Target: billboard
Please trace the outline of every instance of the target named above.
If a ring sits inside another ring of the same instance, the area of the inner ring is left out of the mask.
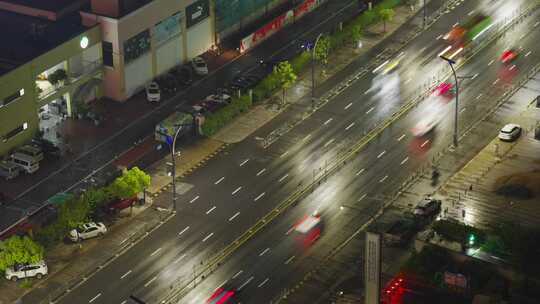
[[[377,233],[366,232],[365,259],[365,304],[380,304],[381,282],[380,276],[381,270],[381,235]]]

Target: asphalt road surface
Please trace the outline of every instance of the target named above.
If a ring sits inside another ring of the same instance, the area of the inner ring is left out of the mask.
[[[233,240],[297,188],[310,182],[316,174],[322,172],[338,153],[346,150],[376,124],[386,119],[408,99],[418,93],[423,84],[431,78],[430,72],[444,70],[444,65],[435,55],[431,62],[415,64],[424,46],[439,48],[438,36],[445,33],[461,17],[478,8],[478,1],[467,1],[448,14],[403,50],[406,59],[399,71],[400,79],[399,98],[394,98],[392,103],[371,93],[363,94],[372,86],[374,74],[369,73],[333,99],[328,104],[266,149],[262,149],[253,138],[266,134],[273,127],[272,123],[259,131],[243,143],[233,146],[183,181],[194,186],[178,199],[179,212],[175,217],[63,299],[59,303],[122,303],[131,293],[151,303],[156,303],[175,283],[189,281],[195,272],[215,253]],[[245,245],[223,266],[188,295],[185,299],[186,303],[202,303],[219,286],[225,282],[233,288],[241,288],[241,301],[245,303],[266,303],[280,290],[299,277],[302,272],[295,272],[295,263],[309,259],[309,251],[331,247],[333,236],[340,234],[340,225],[353,221],[361,223],[369,219],[382,202],[374,197],[390,193],[413,171],[439,149],[446,146],[450,138],[451,115],[447,114],[434,133],[423,139],[414,139],[409,132],[423,114],[427,103],[423,103],[390,127],[337,173],[320,186],[316,191],[265,229],[260,235]],[[536,58],[539,46],[535,44],[534,15],[499,42],[489,46],[459,70],[462,75],[478,75],[473,79],[463,80],[460,94],[463,126],[473,121],[502,91],[498,74],[501,68],[497,59],[505,44],[520,44],[528,56],[518,60],[516,69],[523,73],[529,66],[523,63]],[[323,215],[324,229],[320,239],[313,247],[307,246],[295,232],[287,233],[298,219],[316,210]],[[360,218],[347,218],[346,208],[365,208],[365,215]],[[484,106],[472,106],[480,92],[491,98],[479,98]],[[444,111],[452,113],[449,105]],[[165,195],[160,199],[171,199]]]

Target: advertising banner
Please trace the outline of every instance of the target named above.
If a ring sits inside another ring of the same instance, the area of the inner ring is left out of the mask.
[[[365,304],[380,304],[381,282],[380,274],[381,272],[381,235],[377,233],[366,232],[365,258]]]

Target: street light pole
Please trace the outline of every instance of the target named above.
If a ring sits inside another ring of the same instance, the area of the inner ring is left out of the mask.
[[[423,28],[425,28],[426,24],[426,0],[423,0]]]
[[[312,77],[311,94],[312,108],[316,107],[315,106],[315,54],[316,46],[319,40],[322,36],[322,33],[320,33],[317,37],[313,46],[312,50],[312,54],[311,71]]]
[[[459,93],[458,78],[456,72],[453,65],[456,63],[455,61],[446,57],[442,56],[439,57],[444,60],[449,64],[454,76],[455,82],[456,91],[455,96],[455,105],[454,126],[453,143],[454,147],[458,147],[458,104],[458,97]]]
[[[182,129],[182,125],[178,125],[176,130],[175,135],[173,139],[171,150],[172,164],[172,181],[173,201],[173,210],[175,213],[177,209],[176,202],[176,185],[175,181],[176,173],[175,152],[176,141],[179,134]]]

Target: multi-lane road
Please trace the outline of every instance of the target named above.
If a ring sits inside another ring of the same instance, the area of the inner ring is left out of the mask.
[[[155,303],[177,286],[189,282],[213,255],[235,239],[297,189],[303,187],[332,165],[337,155],[344,153],[377,124],[386,120],[404,104],[419,93],[434,75],[445,69],[444,63],[435,56],[428,62],[421,61],[425,48],[437,49],[442,46],[439,36],[469,13],[483,6],[485,1],[467,1],[456,7],[410,43],[402,50],[404,58],[399,69],[399,96],[384,99],[367,92],[373,84],[374,73],[367,73],[292,130],[264,150],[254,138],[263,137],[277,125],[270,123],[240,144],[232,146],[205,166],[182,181],[193,186],[180,196],[176,216],[62,299],[59,303],[121,303],[133,294],[150,303]],[[268,303],[280,290],[296,280],[309,268],[310,256],[315,251],[326,252],[341,238],[342,225],[360,225],[368,221],[383,202],[377,198],[389,194],[434,153],[447,146],[451,137],[451,105],[444,110],[449,112],[433,134],[421,139],[414,139],[409,131],[421,117],[427,100],[393,123],[312,193],[262,231],[252,240],[245,244],[222,266],[181,300],[186,303],[203,303],[216,287],[223,285],[239,289],[242,303]],[[513,29],[502,39],[488,46],[461,67],[458,74],[475,76],[461,82],[460,98],[461,128],[467,126],[488,109],[502,92],[502,82],[513,80],[500,77],[501,66],[497,59],[504,47],[517,46],[523,47],[523,54],[514,69],[522,73],[531,67],[526,62],[537,62],[540,46],[534,43],[539,31],[534,31],[538,17],[536,13]],[[321,238],[312,246],[307,246],[291,228],[299,219],[316,210],[323,216],[324,228]],[[346,213],[347,208],[363,209],[362,216],[352,218]],[[384,43],[366,56],[365,61],[385,47]],[[506,13],[510,8],[500,6],[493,15]],[[171,199],[166,195],[159,199]]]

